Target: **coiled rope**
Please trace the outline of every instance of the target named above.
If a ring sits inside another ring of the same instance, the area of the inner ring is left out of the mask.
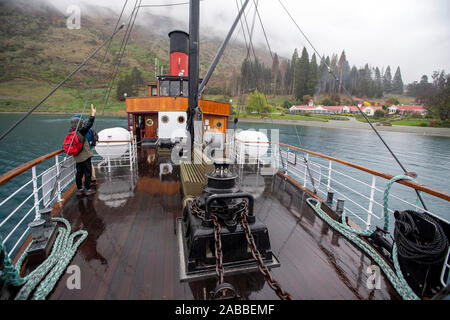
[[[27,255],[31,242],[19,259],[15,267],[6,253],[3,243],[1,245],[1,250],[5,252],[4,265],[4,269],[0,276],[6,282],[17,287],[23,285],[14,300],[26,300],[35,289],[32,300],[44,300],[52,290],[66,269],[76,252],[79,246],[86,238],[88,234],[87,231],[81,230],[75,232],[71,234],[71,227],[69,223],[66,219],[54,216],[53,221],[64,223],[65,227],[58,228],[58,235],[53,246],[51,253],[45,261],[25,277],[20,277],[20,272],[21,266]],[[79,238],[75,241],[78,236]]]
[[[315,212],[332,227],[360,248],[378,264],[385,274],[395,289],[404,300],[419,300],[419,298],[410,287],[404,278],[399,265],[397,244],[394,242],[392,253],[393,262],[395,271],[390,267],[377,251],[359,236],[369,236],[373,232],[360,230],[347,226],[345,218],[345,209],[342,215],[342,222],[336,221],[321,209],[321,202],[314,198],[308,198],[306,201]],[[398,175],[389,180],[385,188],[384,197],[384,229],[387,231],[389,227],[388,204],[388,199],[390,188],[395,181],[405,179],[410,180],[414,180],[412,177],[404,175]]]
[[[399,256],[405,259],[412,260],[416,263],[430,265],[440,263],[443,261],[448,248],[448,240],[439,222],[429,215],[424,215],[410,210],[400,212],[395,212],[396,220],[395,224],[394,237],[396,243],[398,243],[398,252]],[[430,230],[422,232],[421,227],[414,218],[418,218],[425,221],[430,224]],[[425,233],[430,236],[425,239],[420,236]],[[434,234],[430,231],[434,228]]]
[[[321,209],[321,202],[314,198],[309,198],[305,200],[315,212],[328,224],[360,248],[378,264],[401,297],[405,300],[415,300],[419,299],[418,297],[411,289],[404,279],[400,271],[400,275],[392,269],[373,247],[359,237],[357,233],[349,229],[353,229],[333,219]],[[394,249],[396,252],[396,248],[394,244]]]

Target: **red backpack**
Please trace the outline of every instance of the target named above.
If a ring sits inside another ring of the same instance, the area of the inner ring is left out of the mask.
[[[64,152],[69,155],[72,156],[78,155],[81,151],[83,147],[83,143],[79,142],[78,135],[74,132],[76,131],[72,131],[65,137],[63,145],[64,149]]]

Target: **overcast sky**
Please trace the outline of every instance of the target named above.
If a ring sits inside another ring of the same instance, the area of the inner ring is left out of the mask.
[[[390,64],[393,76],[397,67],[400,66],[404,84],[420,79],[423,74],[431,75],[432,71],[444,69],[450,73],[450,0],[444,0],[281,0],[321,55],[340,54],[344,49],[350,64],[361,68],[365,63],[385,69]],[[259,0],[258,7],[272,50],[285,57],[291,57],[294,48],[302,49],[305,45],[311,57],[313,51],[284,11],[278,0]],[[201,4],[201,33],[215,34],[224,37],[237,13],[236,0],[203,0]],[[159,8],[140,8],[154,14],[167,15],[181,20],[180,29],[188,30],[188,5]],[[125,0],[95,0],[95,4],[106,6],[120,12]],[[257,19],[255,29],[255,42],[265,44],[264,35]],[[185,0],[143,0],[142,4],[155,4],[187,2]],[[81,2],[94,3],[87,0],[52,0],[60,7],[69,3],[76,4]],[[252,21],[254,9],[254,0],[250,0],[247,10],[249,25]],[[239,26],[238,39],[244,40]],[[131,8],[135,1],[129,0],[127,6]]]

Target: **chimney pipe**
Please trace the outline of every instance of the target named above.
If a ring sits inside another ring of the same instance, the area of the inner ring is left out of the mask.
[[[183,31],[176,30],[169,32],[170,44],[170,76],[188,76],[188,64],[189,42],[189,34]]]

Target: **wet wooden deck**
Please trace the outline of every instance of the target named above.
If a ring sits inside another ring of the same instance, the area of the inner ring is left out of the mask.
[[[75,230],[80,228],[88,231],[88,237],[80,247],[71,264],[79,266],[81,271],[81,289],[68,289],[66,284],[69,275],[65,273],[48,299],[204,299],[206,293],[215,287],[215,279],[183,283],[179,281],[178,251],[177,240],[174,231],[175,219],[181,215],[182,196],[179,167],[170,164],[169,152],[157,152],[153,149],[139,150],[139,167],[133,175],[127,167],[114,171],[112,175],[98,173],[98,193],[92,197],[79,198],[72,196],[67,201],[59,214],[69,220]],[[367,267],[374,263],[350,243],[336,233],[314,213],[304,201],[308,196],[296,186],[278,176],[258,176],[251,172],[245,172],[241,179],[243,190],[255,194],[255,215],[268,226],[272,250],[281,262],[281,266],[272,270],[272,274],[284,290],[288,292],[296,299],[397,299],[400,298],[383,275],[380,289],[368,289],[366,284],[368,278]],[[260,274],[255,272],[229,277],[225,279],[236,287],[244,299],[279,299]]]

